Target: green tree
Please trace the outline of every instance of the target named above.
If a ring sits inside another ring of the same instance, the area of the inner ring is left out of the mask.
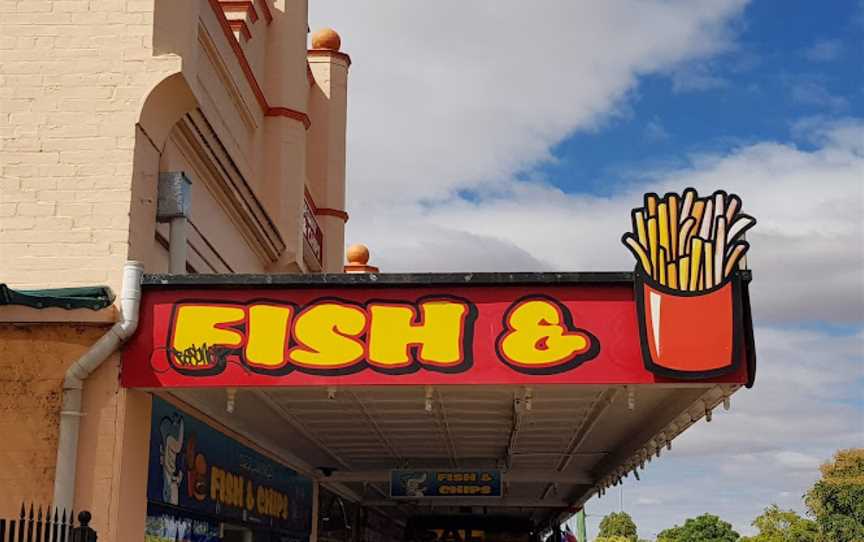
[[[612,542],[619,542],[613,537],[621,537],[628,542],[637,542],[637,528],[630,515],[623,511],[616,513],[611,513],[605,516],[601,522],[599,528],[598,541],[606,539],[612,539]]]
[[[711,514],[704,514],[695,518],[688,518],[684,525],[667,529],[659,533],[657,542],[738,542],[740,537],[730,524]]]
[[[839,450],[835,455],[834,460],[821,466],[822,477],[810,490],[805,497],[805,502],[813,515],[825,540],[829,541],[864,542],[864,448]]]
[[[756,536],[742,539],[742,542],[820,542],[819,533],[817,524],[813,521],[802,517],[792,510],[781,510],[775,504],[765,509],[764,513],[756,518],[751,524],[760,531]]]
[[[634,539],[624,536],[615,535],[608,537],[599,537],[595,539],[595,542],[633,542]]]

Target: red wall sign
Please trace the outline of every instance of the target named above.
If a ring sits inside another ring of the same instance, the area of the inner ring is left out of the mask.
[[[643,281],[600,284],[546,285],[468,285],[455,287],[418,284],[413,287],[332,285],[280,289],[268,287],[145,289],[139,329],[123,353],[122,385],[143,388],[198,387],[470,384],[644,384],[693,380],[732,383],[748,382],[747,362],[749,320],[740,316],[745,294],[737,277],[698,308],[688,310],[694,298],[664,300],[656,295],[660,287]]]

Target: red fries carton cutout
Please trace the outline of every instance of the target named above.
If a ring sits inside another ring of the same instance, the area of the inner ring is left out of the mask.
[[[701,199],[695,189],[687,188],[681,196],[671,193],[662,198],[653,193],[645,195],[645,206],[632,211],[633,232],[624,234],[622,241],[637,259],[636,298],[644,362],[647,369],[662,376],[697,379],[715,377],[735,370],[736,353],[741,351],[741,277],[736,271],[749,246],[741,236],[756,223],[754,218],[741,212],[741,201],[738,196],[720,191]]]

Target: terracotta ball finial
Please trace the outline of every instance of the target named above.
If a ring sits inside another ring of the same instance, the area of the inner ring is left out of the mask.
[[[313,33],[311,37],[312,48],[335,51],[339,51],[341,46],[341,39],[338,33],[331,28],[323,28]]]
[[[347,260],[349,265],[360,265],[364,266],[368,264],[370,256],[368,247],[362,244],[352,244],[347,251]]]

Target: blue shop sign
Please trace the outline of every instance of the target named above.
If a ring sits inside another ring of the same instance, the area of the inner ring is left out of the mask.
[[[311,529],[312,501],[312,481],[292,470],[235,441],[196,418],[155,397],[153,402],[147,496],[149,501],[216,517],[224,521],[238,521],[291,532],[298,539],[306,539]]]
[[[392,498],[464,497],[502,497],[501,471],[496,469],[486,470],[391,470],[390,490]]]

